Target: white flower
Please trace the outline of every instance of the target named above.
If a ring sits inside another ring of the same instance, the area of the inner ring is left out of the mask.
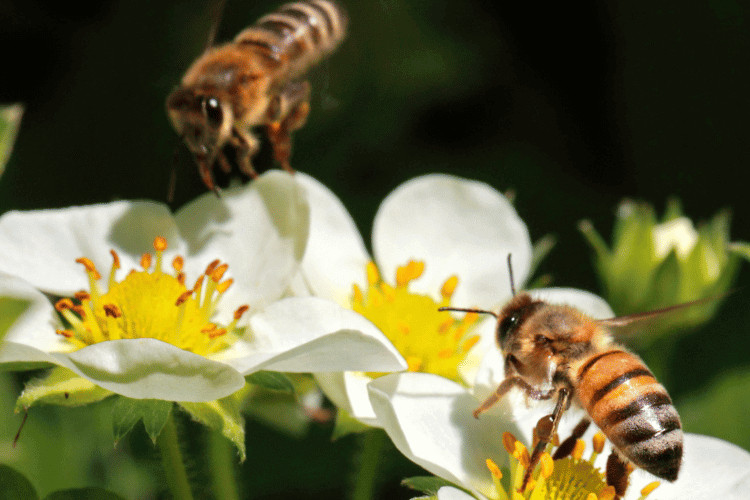
[[[209,192],[172,214],[164,204],[146,201],[120,202],[55,210],[7,213],[0,218],[0,296],[29,300],[32,304],[10,328],[0,346],[0,363],[18,367],[50,363],[66,368],[103,389],[132,398],[192,402],[215,401],[244,387],[244,375],[260,370],[300,372],[353,369],[395,370],[403,366],[400,357],[374,327],[352,312],[316,298],[281,298],[296,274],[305,248],[309,226],[309,207],[292,176],[274,170],[242,188],[225,190],[220,198]],[[173,290],[181,284],[184,294],[165,294],[156,286],[153,297],[136,278],[151,279],[147,276],[163,277]],[[111,269],[109,292],[96,281],[97,269]],[[68,322],[64,325],[45,293],[78,299],[58,301],[57,308]],[[156,249],[156,263],[142,253]],[[192,337],[176,339],[183,330],[190,330]],[[179,319],[163,319],[168,312]],[[210,263],[217,259],[228,267]],[[113,286],[121,296],[114,299]],[[201,332],[211,339],[199,339]]]
[[[471,413],[479,403],[463,387],[451,381],[428,374],[392,374],[373,381],[369,387],[372,402],[379,419],[396,446],[404,455],[430,472],[468,490],[471,495],[454,488],[440,488],[438,499],[465,500],[503,497],[497,491],[486,459],[491,460],[501,468],[509,466],[509,458],[503,444],[503,431],[510,432],[528,444],[531,438],[530,433],[538,418],[547,412],[550,408],[523,409],[507,404],[483,414],[475,420]],[[649,497],[662,500],[719,498],[734,499],[746,498],[750,482],[750,454],[734,445],[715,438],[687,433],[684,437],[684,456],[679,478],[673,483],[662,481]],[[631,476],[625,499],[638,499],[643,488],[657,478],[637,468]],[[564,439],[581,416],[579,412],[569,411],[564,415],[559,434]],[[601,471],[610,450],[607,444],[594,463]],[[584,437],[585,441],[593,433],[592,429]]]
[[[410,370],[438,373],[467,386],[472,384],[482,354],[494,341],[494,321],[469,316],[456,321],[450,313],[437,311],[439,306],[470,307],[495,310],[511,297],[507,258],[511,253],[515,285],[520,288],[530,273],[532,247],[526,227],[511,204],[501,193],[483,183],[445,175],[425,175],[402,184],[386,197],[375,216],[372,239],[374,259],[370,257],[353,220],[341,203],[327,188],[311,178],[300,174],[300,182],[307,190],[311,211],[310,237],[302,268],[306,292],[357,310],[380,327],[407,360]],[[351,372],[317,374],[321,387],[336,404],[364,423],[378,425],[365,388],[375,374]]]

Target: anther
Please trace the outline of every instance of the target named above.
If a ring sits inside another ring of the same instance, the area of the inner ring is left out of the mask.
[[[241,305],[234,313],[234,320],[239,320],[245,312],[249,310],[249,305]]]
[[[68,298],[62,298],[55,303],[55,309],[59,312],[61,312],[67,309],[71,309],[74,307],[74,303]]]
[[[599,495],[599,500],[614,500],[616,497],[616,491],[614,487],[614,486],[609,485],[602,489],[602,490]]]
[[[121,266],[119,256],[115,250],[114,249],[110,249],[110,253],[113,259],[113,266],[112,264],[113,269],[119,269]]]
[[[208,333],[209,337],[209,338],[213,339],[226,334],[227,330],[224,328],[218,328]]]
[[[167,249],[167,241],[164,237],[158,236],[154,239],[154,240],[153,244],[154,248],[157,252],[162,252]]]
[[[101,276],[96,268],[94,264],[89,258],[85,257],[81,257],[77,259],[76,258],[75,262],[81,264],[86,268],[87,272],[93,275],[94,279],[99,280]]]
[[[375,285],[380,281],[380,277],[376,266],[374,262],[370,261],[367,264],[366,268],[367,280],[370,285]]]
[[[148,253],[144,253],[141,257],[140,262],[141,267],[145,270],[147,270],[150,268],[152,260],[152,256]]]
[[[545,452],[540,458],[541,476],[546,479],[552,475],[554,468],[554,461],[549,453]]]
[[[586,497],[586,499],[584,500],[598,500],[598,498],[596,494],[594,493],[589,493]]]
[[[654,481],[645,486],[641,491],[641,492],[642,497],[645,497],[655,490],[660,484],[660,482],[658,481]]]
[[[172,264],[173,269],[179,274],[182,270],[184,266],[184,261],[183,257],[178,255],[173,259]]]
[[[210,262],[206,269],[204,273],[205,275],[210,276],[216,267],[220,264],[220,260],[218,259],[213,260],[215,261]]]
[[[581,460],[583,453],[585,449],[585,443],[582,439],[578,439],[575,444],[572,453],[571,452],[572,457],[576,460]]]
[[[122,312],[118,306],[114,304],[104,304],[103,307],[106,316],[114,318],[118,318],[122,316]]]
[[[228,268],[228,264],[224,263],[216,267],[210,274],[211,279],[215,282],[219,283]]]
[[[74,293],[74,298],[80,302],[87,301],[85,300],[90,300],[91,297],[89,293],[84,291],[79,291]]]
[[[602,453],[606,438],[602,432],[598,432],[593,436],[592,440],[595,453],[600,454]]]
[[[509,432],[505,431],[502,436],[503,445],[506,450],[508,454],[512,455],[515,449],[515,444],[517,440],[515,436]]]
[[[232,278],[230,278],[218,284],[216,288],[217,292],[221,294],[225,292],[232,285],[234,281]]]
[[[354,284],[353,286],[352,297],[353,304],[362,304],[364,301],[364,296],[362,291],[358,285]]]
[[[177,299],[175,303],[176,307],[181,305],[185,302],[193,295],[194,291],[192,290],[186,290],[188,291],[182,293]]]
[[[74,305],[74,306],[70,308],[73,312],[77,314],[81,319],[85,319],[85,310],[82,306],[78,305]]]
[[[443,349],[437,353],[438,357],[442,359],[447,359],[451,357],[454,353],[454,350],[450,349]]]
[[[444,283],[441,288],[441,294],[444,299],[450,299],[454,293],[456,288],[458,284],[458,278],[455,274],[447,279]]]
[[[462,347],[463,352],[467,352],[475,345],[479,342],[480,338],[477,334],[473,336],[469,337],[464,343]]]
[[[497,479],[502,479],[503,476],[501,471],[497,464],[491,459],[489,458],[487,459],[486,460],[486,465],[493,477]]]
[[[56,332],[57,334],[67,338],[72,338],[74,335],[72,331],[68,330],[57,329]]]

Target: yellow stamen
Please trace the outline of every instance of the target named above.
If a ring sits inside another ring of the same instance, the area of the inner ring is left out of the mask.
[[[67,338],[69,338],[73,337],[74,333],[72,331],[68,330],[57,329],[56,332],[57,334]]]
[[[643,499],[649,495],[652,492],[660,485],[660,481],[654,481],[645,486],[641,491],[641,499]]]
[[[503,476],[501,470],[493,460],[488,458],[487,460],[486,458],[486,465],[493,477],[497,479],[502,479]]]
[[[234,313],[234,320],[239,320],[245,312],[249,310],[249,306],[247,305],[241,305]]]
[[[372,286],[376,284],[380,281],[380,277],[376,266],[374,262],[370,261],[366,267],[366,273],[368,284]]]
[[[210,262],[203,274],[207,275],[205,276],[210,276],[211,274],[220,263],[220,259],[215,259],[214,261]]]
[[[599,499],[600,500],[614,500],[616,496],[616,491],[614,487],[612,486],[607,486],[600,492]]]
[[[174,270],[178,273],[179,273],[183,270],[184,264],[184,260],[182,256],[177,256],[173,259],[172,263],[172,266]]]
[[[228,264],[225,263],[218,266],[210,273],[210,277],[214,282],[219,283],[224,275],[228,268]]]
[[[603,450],[606,438],[603,433],[597,432],[593,437],[592,441],[595,453],[600,454]]]
[[[353,287],[353,291],[352,296],[353,294],[352,302],[356,304],[357,303],[363,303],[364,301],[364,297],[362,291],[358,285],[354,283]]]
[[[458,284],[458,278],[455,274],[446,280],[443,284],[441,288],[441,295],[445,300],[449,300],[453,295]]]
[[[101,277],[93,262],[88,258],[82,257],[75,260],[76,262],[83,265],[86,269],[89,274],[93,276],[95,280],[99,280]]]
[[[79,291],[74,293],[74,298],[79,301],[90,300],[90,294],[84,291]]]
[[[549,453],[545,452],[540,458],[540,472],[541,476],[545,479],[549,478],[552,474],[554,470],[554,461]]]
[[[143,270],[148,270],[151,266],[152,260],[152,256],[148,253],[144,253],[141,257],[140,262],[141,268],[142,266]]]
[[[577,460],[581,460],[583,453],[585,449],[585,443],[582,439],[578,439],[575,444],[573,450],[571,454],[574,459]]]
[[[154,239],[153,247],[154,246],[155,251],[160,252],[164,252],[167,248],[167,241],[164,237],[158,236]]]
[[[119,307],[115,304],[105,304],[104,303],[103,308],[105,312],[105,315],[114,318],[118,318],[122,316],[122,312]]]
[[[586,498],[586,500],[598,500],[598,498],[596,494],[594,493],[589,493]]]
[[[228,279],[222,282],[217,285],[216,290],[218,293],[223,294],[233,283],[235,281],[231,278]]]
[[[512,433],[505,431],[502,436],[503,445],[508,454],[512,455],[515,450],[515,444],[517,441],[516,437]]]
[[[408,371],[413,372],[418,372],[420,369],[422,364],[422,360],[419,358],[411,356],[406,358],[407,363],[408,367]]]

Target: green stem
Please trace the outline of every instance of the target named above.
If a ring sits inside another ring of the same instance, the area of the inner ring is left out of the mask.
[[[172,414],[171,413],[157,440],[157,445],[161,454],[163,467],[168,485],[172,494],[173,498],[178,499],[192,500],[192,494],[180,450],[179,446],[177,433]]]
[[[214,497],[220,500],[239,500],[239,495],[234,475],[234,459],[236,452],[232,445],[224,436],[216,431],[209,432],[208,452],[213,484],[213,491]]]
[[[363,433],[362,438],[362,447],[360,451],[358,466],[354,480],[354,489],[352,495],[352,500],[371,500],[376,497],[377,477],[378,467],[386,440],[384,432],[378,429],[372,429]]]

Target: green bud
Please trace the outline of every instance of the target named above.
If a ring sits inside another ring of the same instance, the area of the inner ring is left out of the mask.
[[[653,207],[648,204],[626,200],[620,204],[613,230],[613,239],[611,249],[588,221],[582,221],[579,227],[594,251],[594,263],[603,287],[605,297],[616,313],[622,315],[648,311],[709,297],[717,297],[715,300],[667,314],[650,328],[650,338],[669,331],[687,331],[708,321],[715,313],[724,294],[728,291],[738,272],[740,259],[746,246],[741,243],[729,243],[729,228],[730,216],[728,211],[721,211],[709,221],[696,227],[688,217],[684,216],[678,199],[670,199],[662,220],[658,220]]]

